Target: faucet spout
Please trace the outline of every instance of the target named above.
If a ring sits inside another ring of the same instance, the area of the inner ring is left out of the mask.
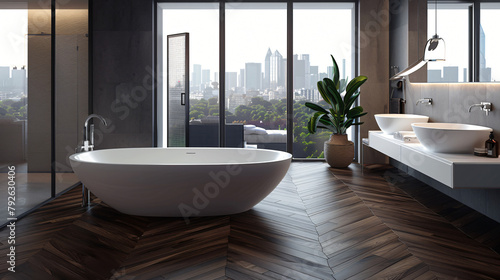
[[[475,107],[481,107],[482,109],[482,105],[480,104],[475,104],[471,105],[468,109],[469,114],[470,113],[472,108]]]
[[[486,116],[488,116],[490,111],[492,110],[492,106],[491,102],[482,102],[479,104],[475,104],[471,105],[468,109],[469,114],[470,113],[472,108],[475,107],[480,107],[481,110],[485,112]]]
[[[84,125],[84,140],[82,150],[86,151],[93,150],[94,144],[94,132],[93,134],[94,126],[90,124],[90,132],[89,129],[89,121],[94,118],[100,119],[102,123],[106,126],[107,126],[107,122],[106,121],[102,116],[95,114],[90,114],[86,119]]]

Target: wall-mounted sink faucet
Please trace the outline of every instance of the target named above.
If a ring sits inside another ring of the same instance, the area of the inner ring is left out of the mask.
[[[469,114],[470,113],[472,108],[475,107],[480,107],[481,110],[485,112],[486,116],[488,116],[490,111],[492,110],[492,104],[489,102],[482,102],[479,104],[475,104],[471,105],[468,109]]]
[[[432,98],[425,98],[417,100],[416,105],[420,104],[431,105],[432,105]]]
[[[77,152],[92,151],[94,148],[94,123],[89,126],[89,122],[92,118],[96,118],[100,119],[102,123],[106,126],[107,126],[107,122],[106,121],[102,116],[95,114],[90,114],[86,119],[84,125],[84,130],[83,137],[84,135],[83,145],[77,149]]]

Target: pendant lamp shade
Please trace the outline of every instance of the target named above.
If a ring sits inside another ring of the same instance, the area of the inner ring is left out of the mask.
[[[445,41],[440,37],[436,34],[431,38],[427,41],[425,48],[423,60],[428,62],[431,61],[445,61],[446,50],[445,45]]]

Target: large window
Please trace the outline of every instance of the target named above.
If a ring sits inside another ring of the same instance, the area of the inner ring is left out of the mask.
[[[351,79],[355,76],[354,67],[354,3],[295,3],[293,15],[294,21],[294,34],[293,38],[294,50],[293,67],[294,73],[293,77],[294,111],[294,157],[311,158],[323,157],[323,144],[329,137],[331,132],[321,129],[315,134],[308,134],[307,123],[312,111],[304,106],[304,102],[312,102],[327,105],[322,99],[317,88],[316,82],[326,77],[332,78],[333,66],[330,55],[334,56],[339,67],[340,79]],[[351,28],[324,28],[332,24],[332,18],[346,26],[351,26]],[[350,127],[347,131],[349,139],[353,140],[352,130]]]
[[[469,43],[470,38],[469,33],[470,20],[469,22],[469,10],[470,4],[450,3],[438,3],[437,8],[437,15],[435,3],[429,1],[428,10],[427,38],[431,38],[436,32],[440,37],[444,39],[446,46],[446,61],[428,63],[428,82],[441,82],[445,83],[462,82],[469,82],[469,52],[470,54]]]
[[[226,124],[231,125],[244,125],[244,139],[246,147],[286,150],[286,67],[287,59],[286,55],[287,47],[287,3],[227,3],[226,8],[226,72],[225,76]],[[233,135],[226,133],[226,142],[230,142]]]
[[[184,32],[189,33],[190,101],[190,133],[199,130],[207,131],[209,125],[219,130],[219,137],[224,136],[224,141],[219,140],[216,144],[230,147],[239,145],[250,148],[261,148],[293,151],[295,158],[322,158],[323,145],[330,133],[326,131],[311,135],[307,131],[307,122],[312,112],[303,105],[307,101],[322,103],[316,84],[321,79],[332,76],[331,54],[336,58],[341,72],[341,78],[352,79],[355,75],[355,7],[354,2],[330,3],[294,3],[291,7],[286,1],[254,3],[238,2],[213,3],[160,3],[158,7],[163,43],[167,35]],[[159,123],[164,122],[159,130],[166,131],[167,124],[165,106],[159,106]],[[211,136],[196,139],[206,141],[188,146],[214,146]],[[342,23],[342,28],[326,28],[332,25],[332,18]],[[167,62],[163,60],[162,79],[166,79]],[[163,94],[159,94],[159,101],[166,98],[167,90],[163,86]],[[168,50],[164,44],[158,51],[164,53]],[[293,34],[293,42],[289,41],[288,34]],[[353,140],[352,131],[348,131],[349,138]],[[220,7],[224,7],[224,12],[219,15]],[[159,145],[167,146],[165,142],[159,141]],[[288,9],[293,9],[291,19]],[[286,142],[293,136],[293,143]],[[293,122],[293,131],[288,125]],[[289,112],[293,107],[293,116]]]

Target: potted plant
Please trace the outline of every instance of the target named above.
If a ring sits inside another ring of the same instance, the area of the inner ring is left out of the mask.
[[[324,143],[324,155],[326,160],[331,167],[338,168],[345,168],[351,163],[354,157],[354,143],[348,140],[346,131],[349,127],[363,124],[363,122],[359,122],[358,118],[367,114],[361,106],[353,106],[360,93],[359,89],[362,84],[367,80],[367,76],[359,76],[351,80],[348,84],[346,79],[339,80],[339,71],[338,66],[332,54],[331,56],[333,63],[333,79],[327,78],[317,82],[318,89],[322,97],[327,104],[329,108],[324,108],[317,104],[309,102],[305,102],[305,106],[316,111],[311,117],[308,124],[308,129],[311,134],[315,133],[318,128],[331,130],[332,134],[329,140]]]

